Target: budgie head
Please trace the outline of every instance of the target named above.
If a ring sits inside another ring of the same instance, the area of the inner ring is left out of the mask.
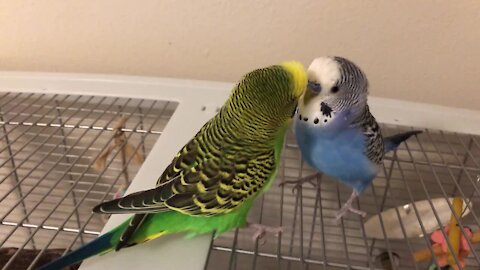
[[[292,61],[277,65],[255,70],[247,74],[237,85],[234,89],[230,98],[220,112],[223,115],[229,115],[242,127],[241,132],[250,139],[270,139],[277,136],[278,131],[283,127],[288,126],[300,98],[305,92],[307,85],[307,74],[302,64],[298,62]]]
[[[298,117],[299,120],[306,122],[310,125],[320,127],[326,127],[348,121],[357,115],[362,113],[367,104],[368,88],[368,81],[364,73],[353,62],[341,57],[321,57],[315,59],[308,68],[308,84],[306,92],[299,102]]]

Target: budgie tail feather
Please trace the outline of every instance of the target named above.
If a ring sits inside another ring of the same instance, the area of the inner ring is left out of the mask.
[[[402,133],[387,137],[384,138],[384,151],[385,153],[391,151],[395,149],[403,142],[412,136],[415,135],[422,133],[424,131],[418,130],[413,130],[415,131],[411,131],[403,133]]]
[[[68,266],[81,261],[92,256],[105,252],[113,248],[111,242],[113,233],[109,232],[99,237],[93,241],[83,246],[76,250],[71,252],[60,258],[54,261],[39,268],[38,270],[57,270],[62,269]]]

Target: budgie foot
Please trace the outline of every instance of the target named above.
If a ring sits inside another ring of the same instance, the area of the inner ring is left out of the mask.
[[[338,223],[340,219],[348,212],[350,212],[359,215],[363,217],[366,217],[367,213],[358,209],[354,208],[351,206],[347,206],[346,208],[345,204],[336,214],[336,220]]]
[[[285,180],[279,183],[279,186],[285,186],[283,185],[293,184],[292,192],[297,189],[301,187],[302,185],[306,183],[310,183],[313,187],[316,187],[317,185],[317,181],[314,180],[317,180],[321,175],[321,173],[317,173],[304,177],[300,178],[296,180]]]
[[[360,210],[353,207],[352,206],[353,201],[359,196],[358,192],[354,190],[351,195],[349,199],[347,201],[342,207],[336,214],[336,218],[337,224],[343,216],[348,212],[350,212],[361,216],[365,218],[367,214],[366,212]]]
[[[264,240],[261,242],[262,246],[266,241],[264,239],[265,235],[269,233],[277,236],[283,231],[282,227],[273,227],[260,224],[253,223],[249,223],[248,222],[247,227],[254,230],[254,234],[252,235],[252,239],[255,243],[258,240]]]

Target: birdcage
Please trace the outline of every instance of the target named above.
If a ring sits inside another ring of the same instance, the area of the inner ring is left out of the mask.
[[[478,112],[375,98],[370,100],[373,112],[381,123],[384,135],[419,128],[425,132],[412,138],[386,157],[381,171],[371,187],[361,194],[356,206],[368,213],[367,218],[349,214],[337,224],[334,213],[350,195],[351,190],[327,176],[319,175],[313,183],[298,187],[273,185],[269,192],[258,199],[249,217],[250,221],[284,228],[279,236],[268,235],[265,242],[252,240],[249,229],[238,229],[213,240],[209,235],[186,240],[178,236],[166,237],[114,253],[87,260],[81,269],[276,269],[425,269],[441,258],[457,263],[460,269],[480,269],[480,241],[478,216],[480,169],[480,117]],[[230,84],[194,81],[113,76],[22,73],[0,73],[0,262],[3,269],[31,269],[87,242],[126,219],[125,215],[107,216],[92,214],[91,209],[100,202],[131,192],[152,187],[177,150],[214,114],[229,94]],[[277,181],[292,180],[315,172],[302,161],[293,133],[288,133]],[[439,238],[445,240],[443,246],[436,242]]]

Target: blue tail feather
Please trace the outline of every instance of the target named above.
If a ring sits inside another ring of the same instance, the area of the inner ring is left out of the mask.
[[[69,253],[41,267],[37,270],[59,270],[76,263],[93,256],[104,252],[112,248],[111,240],[112,236],[112,233],[107,233],[103,235],[81,247],[80,248]]]
[[[403,133],[402,133],[387,137],[384,138],[384,151],[387,152],[391,151],[395,149],[404,141],[411,137],[411,136],[419,134],[423,132],[424,131],[418,130],[413,130],[415,131],[411,131]]]

